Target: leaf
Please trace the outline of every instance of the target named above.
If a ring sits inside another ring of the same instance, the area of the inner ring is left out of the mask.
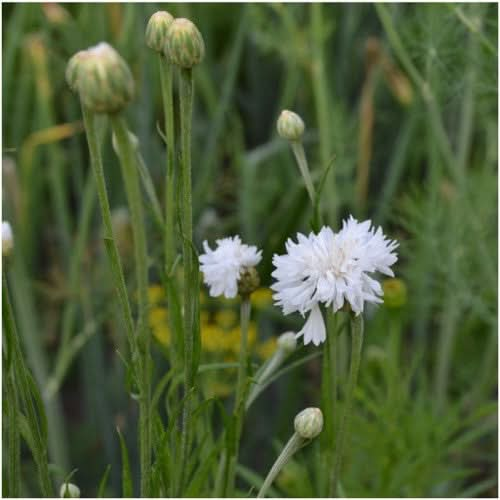
[[[322,224],[321,220],[321,216],[319,208],[322,194],[326,181],[328,175],[336,159],[336,155],[333,155],[331,159],[326,167],[323,172],[317,188],[316,195],[314,202],[313,211],[313,217],[311,221],[311,227],[314,232],[318,232]]]
[[[117,432],[120,440],[120,444],[122,461],[122,496],[125,498],[133,498],[133,485],[131,475],[129,460],[127,447],[123,436],[117,427]]]
[[[108,480],[110,471],[111,469],[111,464],[108,464],[103,475],[99,484],[97,496],[99,498],[103,498],[105,494]]]

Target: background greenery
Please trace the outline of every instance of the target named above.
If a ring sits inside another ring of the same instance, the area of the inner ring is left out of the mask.
[[[305,191],[287,144],[276,136],[275,122],[282,108],[297,110],[307,124],[306,146],[315,179],[334,154],[336,160],[323,194],[323,209],[329,224],[336,229],[347,214],[371,219],[401,243],[396,273],[402,282],[386,282],[387,304],[366,312],[366,339],[351,436],[341,482],[347,496],[497,496],[497,4],[398,5],[300,4],[109,4],[3,4],[3,218],[13,224],[17,249],[7,272],[26,356],[44,396],[49,423],[50,453],[60,479],[73,469],[83,496],[96,496],[99,479],[111,463],[107,495],[120,495],[120,444],[115,429],[119,426],[128,445],[133,472],[138,473],[135,433],[137,405],[124,389],[125,373],[117,350],[125,349],[101,238],[101,227],[77,98],[67,88],[64,77],[66,61],[77,51],[106,39],[129,61],[137,84],[137,96],[127,112],[161,201],[163,195],[165,154],[157,127],[163,127],[157,61],[143,41],[148,16],[160,8],[195,21],[203,35],[208,54],[196,72],[193,167],[195,234],[199,249],[203,240],[235,234],[265,250],[260,270],[264,288],[270,284],[272,254],[283,252],[285,240],[297,231],[307,232],[311,215]],[[321,359],[317,357],[276,381],[253,406],[245,424],[239,484],[243,495],[258,485],[292,430],[293,416],[304,407],[320,403]],[[316,496],[317,445],[302,451],[279,478],[273,494],[291,496]],[[120,250],[130,274],[130,240],[118,167],[108,139],[103,145],[110,199],[121,234]],[[255,318],[256,346],[269,346],[277,334],[300,325],[300,317],[285,317],[265,299]],[[157,283],[162,234],[150,216],[151,282]],[[205,391],[227,402],[234,373],[205,379]],[[23,461],[23,494],[38,495],[33,464],[28,452]],[[155,361],[157,377],[168,369],[164,354],[169,341],[156,334]],[[231,360],[231,346],[204,347],[203,359]],[[339,360],[339,377],[346,379],[348,351],[344,344]],[[214,302],[204,306],[214,314],[231,309],[231,304]],[[309,346],[302,354],[316,352]]]

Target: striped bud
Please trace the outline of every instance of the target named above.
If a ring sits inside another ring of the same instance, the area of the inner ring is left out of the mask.
[[[298,435],[304,439],[313,439],[321,433],[323,426],[323,415],[320,409],[315,407],[311,407],[303,410],[295,417],[294,424],[295,430]]]
[[[78,90],[77,86],[78,82],[78,71],[82,65],[84,60],[88,57],[88,51],[82,50],[73,55],[68,62],[66,69],[65,75],[66,81],[68,85],[72,91],[77,92]]]
[[[205,51],[203,39],[201,34],[195,25],[187,19],[181,18],[175,20],[169,25],[165,47],[165,54],[168,60],[181,67],[187,69],[191,68],[202,61]]]
[[[150,18],[146,28],[145,37],[147,46],[158,52],[163,52],[165,46],[167,33],[169,27],[174,20],[174,17],[169,13],[165,11],[156,11]]]
[[[80,93],[84,105],[96,113],[115,113],[121,111],[133,97],[134,89],[134,81],[128,65],[115,49],[108,44],[103,42],[89,49],[85,58],[77,68],[77,88]]]
[[[277,122],[277,126],[278,134],[283,138],[290,141],[299,141],[304,133],[305,127],[304,123],[300,116],[292,111],[284,110],[280,115]]]

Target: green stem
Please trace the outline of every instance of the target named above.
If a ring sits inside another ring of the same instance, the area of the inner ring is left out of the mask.
[[[285,446],[273,465],[268,474],[256,498],[264,498],[269,488],[276,477],[294,454],[306,444],[305,440],[296,433],[295,432]]]
[[[105,180],[99,141],[98,141],[94,114],[82,104],[82,111],[88,144],[91,163],[95,178],[101,213],[104,229],[104,242],[110,265],[112,278],[116,289],[125,325],[126,332],[132,354],[136,351],[135,344],[133,320],[120,258],[113,234],[111,214]]]
[[[25,364],[17,329],[5,274],[2,276],[2,317],[5,334],[6,343],[10,343],[13,358],[11,361],[16,377],[20,399],[24,403],[28,424],[31,430],[33,441],[32,453],[36,464],[41,491],[44,497],[52,497],[52,487],[49,473],[46,426],[46,417],[44,413],[38,416],[34,406],[37,401],[40,412],[44,412],[42,401],[36,385]]]
[[[241,300],[241,310],[240,315],[241,329],[240,349],[239,356],[237,382],[234,407],[233,411],[235,424],[235,431],[233,434],[233,442],[229,444],[229,448],[227,451],[227,476],[224,496],[229,497],[233,496],[233,492],[236,473],[236,467],[239,451],[239,443],[245,410],[245,399],[247,376],[247,355],[248,329],[250,318],[251,304],[249,296],[244,296]]]
[[[198,290],[194,289],[192,266],[192,192],[191,169],[191,139],[193,96],[193,85],[192,70],[179,68],[180,127],[181,133],[181,166],[182,188],[181,216],[182,230],[184,275],[184,358],[185,396],[191,391],[194,385],[193,355],[194,345],[194,332],[193,327],[194,315],[197,314],[194,294],[198,294]],[[188,453],[191,418],[191,397],[185,397],[182,420],[180,475],[179,487],[182,491],[185,470],[188,458]]]
[[[14,369],[11,368],[5,376],[5,388],[6,396],[4,402],[7,409],[7,421],[6,425],[7,431],[7,452],[6,456],[8,475],[6,482],[8,486],[7,493],[7,497],[15,498],[19,497],[19,492],[21,481],[20,467],[21,463],[21,454],[20,435],[18,419],[19,407],[18,397],[15,388],[15,376]]]
[[[119,156],[126,193],[131,214],[131,221],[133,233],[135,262],[138,297],[137,343],[141,360],[140,387],[140,412],[139,417],[140,439],[141,487],[141,497],[151,497],[151,461],[152,457],[151,426],[151,372],[150,333],[147,323],[148,293],[148,261],[143,209],[141,195],[141,188],[135,150],[130,139],[130,135],[124,120],[120,115],[111,115],[111,122],[118,146]]]
[[[337,494],[337,487],[339,480],[344,449],[348,434],[354,392],[357,381],[361,358],[361,354],[363,341],[363,318],[361,314],[351,319],[351,332],[352,342],[350,371],[343,414],[337,439],[335,455],[335,463],[330,485],[329,497],[335,497]]]
[[[313,206],[315,206],[316,194],[314,186],[312,181],[308,164],[302,142],[296,141],[291,141],[291,146],[299,168],[301,174],[304,180],[309,197]]]
[[[167,154],[165,197],[165,224],[164,237],[165,273],[167,281],[167,303],[170,307],[174,300],[173,294],[175,283],[175,277],[172,271],[175,259],[175,166],[175,141],[174,118],[173,91],[173,68],[162,54],[158,55],[159,60],[163,107],[164,111]],[[168,317],[170,331],[174,332],[175,324],[172,313]],[[181,352],[178,346],[174,346],[174,351]],[[171,362],[176,363],[176,357],[175,354]]]

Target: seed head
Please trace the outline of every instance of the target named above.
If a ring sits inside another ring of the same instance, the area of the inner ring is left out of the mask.
[[[247,296],[257,290],[260,284],[260,278],[258,273],[255,267],[245,267],[241,272],[240,277],[238,281],[238,291],[241,296]]]
[[[188,69],[200,63],[204,57],[205,49],[202,36],[195,24],[187,19],[179,18],[173,21],[170,25],[167,32],[167,37],[165,47],[165,54],[168,60],[177,65],[183,68]]]
[[[303,410],[295,417],[294,424],[296,433],[301,437],[305,439],[313,439],[321,433],[323,426],[323,415],[320,409],[315,407],[311,407]]]
[[[152,49],[158,52],[163,52],[165,46],[167,33],[169,27],[174,20],[174,17],[166,11],[158,11],[150,17],[147,25],[145,34],[146,44]]]
[[[277,126],[278,134],[283,138],[290,141],[300,141],[305,129],[304,123],[301,117],[297,114],[291,111],[283,110],[280,115],[277,122]]]

